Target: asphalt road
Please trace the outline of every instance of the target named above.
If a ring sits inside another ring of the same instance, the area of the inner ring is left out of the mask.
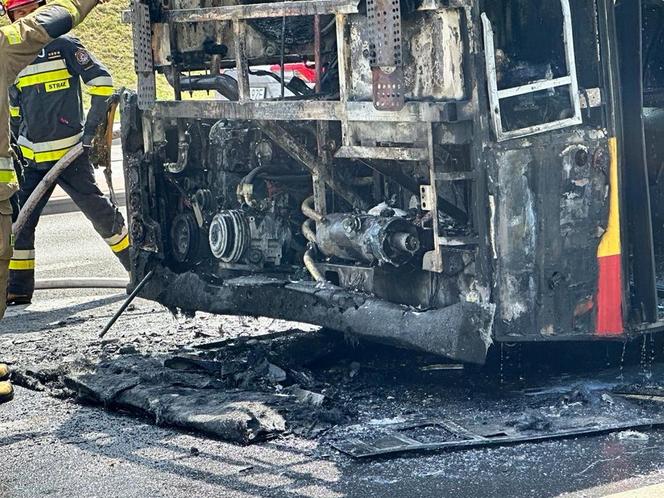
[[[488,497],[605,496],[621,492],[628,496],[664,496],[664,432],[624,434],[510,447],[359,462],[340,455],[332,449],[293,435],[252,446],[239,446],[172,429],[155,426],[147,420],[78,404],[19,387],[14,402],[0,406],[0,497],[85,497],[102,496],[125,497],[247,497],[252,496],[283,497]],[[14,363],[56,361],[83,351],[105,354],[96,334],[120,303],[122,294],[104,291],[41,291],[29,308],[12,309],[0,326],[1,357]],[[37,278],[76,276],[123,277],[123,269],[81,214],[75,213],[43,217],[37,232]],[[188,324],[155,304],[139,300],[111,333],[108,343],[117,347],[127,342],[139,348],[167,350],[193,339]],[[269,321],[197,316],[196,323],[212,331],[253,329],[264,331],[280,325]]]

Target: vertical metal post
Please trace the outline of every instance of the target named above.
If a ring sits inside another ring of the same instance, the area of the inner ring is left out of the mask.
[[[433,124],[429,124],[427,131],[428,159],[430,185],[425,185],[421,186],[421,192],[425,205],[422,205],[432,214],[432,221],[434,249],[424,255],[423,264],[423,270],[438,273],[443,273],[443,267],[441,243],[439,231],[438,208],[438,199],[436,179],[433,131]]]
[[[315,91],[317,94],[321,92],[321,41],[320,20],[320,16],[315,14],[314,19],[314,46],[315,68],[316,79],[315,82]]]
[[[646,322],[655,322],[658,317],[658,298],[656,288],[656,275],[649,180],[643,115],[642,12],[642,0],[623,1],[615,7],[620,59],[622,110],[622,124],[623,128],[621,149],[625,167],[624,175],[626,190],[626,200],[625,205],[632,251],[632,266],[634,286],[634,294],[633,307],[638,310],[639,318]]]
[[[248,63],[246,55],[246,26],[245,21],[237,19],[233,21],[234,35],[234,41],[238,86],[239,100],[240,102],[250,100],[250,89],[248,69]]]
[[[571,80],[569,87],[571,102],[575,117],[581,117],[581,106],[578,81],[577,78],[576,57],[575,52],[573,26],[571,10],[569,0],[560,0],[561,6],[563,13],[563,23],[564,37],[565,53],[567,69],[568,74]]]
[[[340,100],[342,103],[346,103],[348,99],[348,65],[345,36],[346,26],[346,16],[342,14],[336,14],[336,26],[337,44],[338,66]]]
[[[314,15],[314,47],[315,69],[316,78],[315,81],[315,91],[318,95],[321,91],[321,42],[320,19],[320,15]],[[313,183],[313,190],[315,207],[317,212],[324,216],[327,214],[327,204],[325,183],[321,179],[319,174],[312,175]],[[318,155],[322,162],[327,165],[329,162],[329,155],[327,149],[328,126],[327,122],[317,121],[317,137]]]
[[[182,99],[181,80],[179,66],[173,65],[171,69],[172,71],[173,82],[174,98],[177,101],[181,101]]]
[[[466,78],[466,92],[471,103],[473,131],[475,137],[470,148],[470,156],[472,169],[475,174],[475,178],[471,183],[471,196],[472,206],[469,213],[471,229],[477,234],[478,242],[476,253],[476,263],[478,287],[488,291],[479,295],[488,295],[492,280],[492,248],[489,229],[490,223],[490,198],[487,189],[487,168],[483,160],[485,143],[489,142],[490,132],[489,116],[491,113],[489,104],[486,71],[483,65],[482,48],[483,32],[475,28],[481,23],[481,8],[478,1],[464,7],[464,20],[465,24],[464,37],[464,69],[468,75],[476,75],[476,81],[472,82],[470,78]]]
[[[346,30],[346,16],[342,14],[336,14],[337,59],[337,65],[339,81],[339,99],[342,104],[346,105],[348,101],[348,96],[350,87],[348,70],[349,66],[348,53],[345,34]],[[354,145],[349,128],[346,115],[344,115],[341,122],[342,134],[342,139],[343,145],[347,146]]]
[[[312,175],[314,200],[315,208],[317,212],[324,216],[328,213],[327,207],[326,188],[325,182],[321,178],[320,174],[316,173]],[[327,122],[319,121],[317,123],[317,136],[318,156],[329,172],[330,156],[327,145],[329,130],[329,126]]]

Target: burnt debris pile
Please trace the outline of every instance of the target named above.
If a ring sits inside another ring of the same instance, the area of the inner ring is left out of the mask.
[[[298,330],[256,338],[240,338],[178,350],[172,354],[141,354],[134,348],[121,348],[118,356],[93,361],[79,357],[72,361],[24,369],[17,372],[17,382],[29,388],[48,391],[55,396],[72,397],[81,402],[102,405],[107,408],[146,416],[159,424],[195,430],[225,440],[245,444],[292,432],[308,436],[315,436],[348,418],[344,412],[333,405],[325,394],[330,386],[316,380],[310,366],[333,354],[343,341],[332,335],[307,333]]]
[[[575,372],[557,369],[552,361],[536,370],[513,349],[502,355],[500,364],[480,369],[454,364],[439,357],[368,343],[351,344],[335,333],[309,332],[293,329],[261,336],[236,337],[185,347],[172,347],[170,352],[148,353],[131,346],[119,347],[111,354],[80,356],[28,368],[18,365],[15,381],[23,386],[114,410],[146,417],[157,424],[191,430],[236,443],[247,444],[290,434],[321,441],[357,458],[425,450],[450,450],[538,441],[660,426],[664,421],[664,365],[656,361],[645,364],[630,360],[618,367],[597,367]]]

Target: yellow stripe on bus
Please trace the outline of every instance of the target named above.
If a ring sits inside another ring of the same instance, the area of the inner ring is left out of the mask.
[[[609,179],[610,192],[609,199],[610,204],[607,230],[603,235],[598,248],[597,257],[613,256],[621,254],[620,221],[620,211],[618,171],[618,146],[616,137],[611,137],[609,141],[610,164]]]

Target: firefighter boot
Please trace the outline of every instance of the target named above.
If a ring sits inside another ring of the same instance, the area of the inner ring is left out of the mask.
[[[0,404],[8,402],[12,400],[14,396],[14,392],[12,384],[8,381],[0,381]]]
[[[7,306],[14,306],[27,305],[31,304],[32,300],[32,295],[23,295],[15,294],[10,292],[7,294],[7,298],[6,302]]]
[[[9,377],[10,373],[9,367],[4,363],[0,363],[0,404],[10,401],[13,399],[14,392],[13,387],[9,381]]]
[[[15,249],[14,254],[9,265],[9,282],[6,299],[7,306],[13,306],[26,305],[31,303],[35,283],[34,256],[34,250],[25,250]]]

